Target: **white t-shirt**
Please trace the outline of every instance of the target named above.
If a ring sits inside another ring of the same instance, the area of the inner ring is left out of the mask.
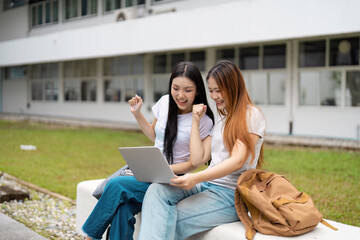
[[[256,168],[260,152],[260,150],[264,140],[265,126],[265,120],[263,115],[261,111],[255,107],[248,107],[247,114],[248,124],[248,131],[259,136],[259,138],[255,146],[255,157],[252,164],[250,164],[252,158],[251,153],[242,168],[228,175],[221,178],[215,179],[208,182],[225,187],[235,190],[238,177],[239,179],[240,174],[247,170]],[[210,135],[212,136],[211,149],[211,154],[212,158],[211,163],[209,167],[213,167],[225,160],[230,156],[229,152],[225,148],[223,140],[223,132],[224,118],[221,118],[216,122]]]
[[[178,115],[178,127],[177,137],[174,144],[173,149],[173,164],[187,161],[189,157],[189,148],[191,131],[192,121],[192,112],[190,113]],[[152,108],[153,113],[157,121],[155,127],[155,132],[156,136],[155,141],[155,146],[159,148],[163,153],[164,147],[164,138],[167,120],[168,116],[169,100],[169,95],[163,95],[159,100]],[[205,138],[209,135],[213,125],[211,118],[206,115],[200,120],[200,135],[201,139]]]

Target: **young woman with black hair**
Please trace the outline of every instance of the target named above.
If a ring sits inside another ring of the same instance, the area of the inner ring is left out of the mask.
[[[190,62],[181,62],[175,66],[170,78],[169,85],[169,95],[162,96],[158,102],[153,106],[152,110],[155,117],[151,125],[140,111],[143,104],[141,97],[137,96],[133,97],[129,102],[130,109],[143,133],[163,152],[175,174],[180,175],[191,171],[196,168],[189,159],[189,151],[192,121],[192,108],[194,104],[201,104],[208,105],[204,83],[200,72],[197,66]],[[101,239],[110,223],[110,240],[124,240],[133,239],[134,226],[135,222],[135,215],[140,212],[145,193],[150,183],[140,182],[136,180],[134,176],[120,176],[110,180],[106,186],[103,193],[95,207],[82,228],[83,232],[87,235],[87,239]],[[206,114],[201,120],[199,125],[200,137],[203,139],[208,136],[213,125],[214,119],[213,113],[208,106]]]

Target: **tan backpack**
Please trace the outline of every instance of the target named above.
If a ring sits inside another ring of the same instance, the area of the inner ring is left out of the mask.
[[[283,176],[256,169],[250,169],[241,174],[237,182],[237,188],[235,191],[235,205],[237,213],[246,230],[245,234],[247,239],[251,240],[257,231],[263,234],[283,236],[293,236],[302,234],[312,230],[321,222],[325,225],[335,230],[338,230],[324,221],[322,215],[315,206],[311,198],[305,192],[300,192]],[[246,211],[249,210],[251,219]]]

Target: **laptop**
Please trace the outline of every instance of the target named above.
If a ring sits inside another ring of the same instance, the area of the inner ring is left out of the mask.
[[[175,175],[171,169],[166,159],[163,155],[159,148],[152,146],[146,146],[142,147],[119,147],[119,151],[133,173],[133,174],[138,181],[143,182],[168,183],[166,184],[170,184],[170,179],[175,178]]]

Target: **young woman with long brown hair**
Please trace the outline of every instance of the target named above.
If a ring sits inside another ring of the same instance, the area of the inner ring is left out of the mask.
[[[222,224],[239,220],[235,209],[234,196],[237,180],[241,173],[249,169],[259,167],[262,162],[262,145],[264,140],[265,122],[261,110],[254,106],[249,98],[241,72],[235,64],[229,61],[219,61],[208,73],[207,80],[210,96],[215,102],[220,117],[209,136],[202,141],[199,132],[199,123],[208,108],[202,104],[194,105],[190,146],[190,160],[195,167],[205,163],[211,158],[211,164],[206,170],[177,177],[173,179],[171,185],[159,184],[151,184],[145,196],[142,209],[142,220],[139,239],[184,239],[192,235],[212,228]]]

